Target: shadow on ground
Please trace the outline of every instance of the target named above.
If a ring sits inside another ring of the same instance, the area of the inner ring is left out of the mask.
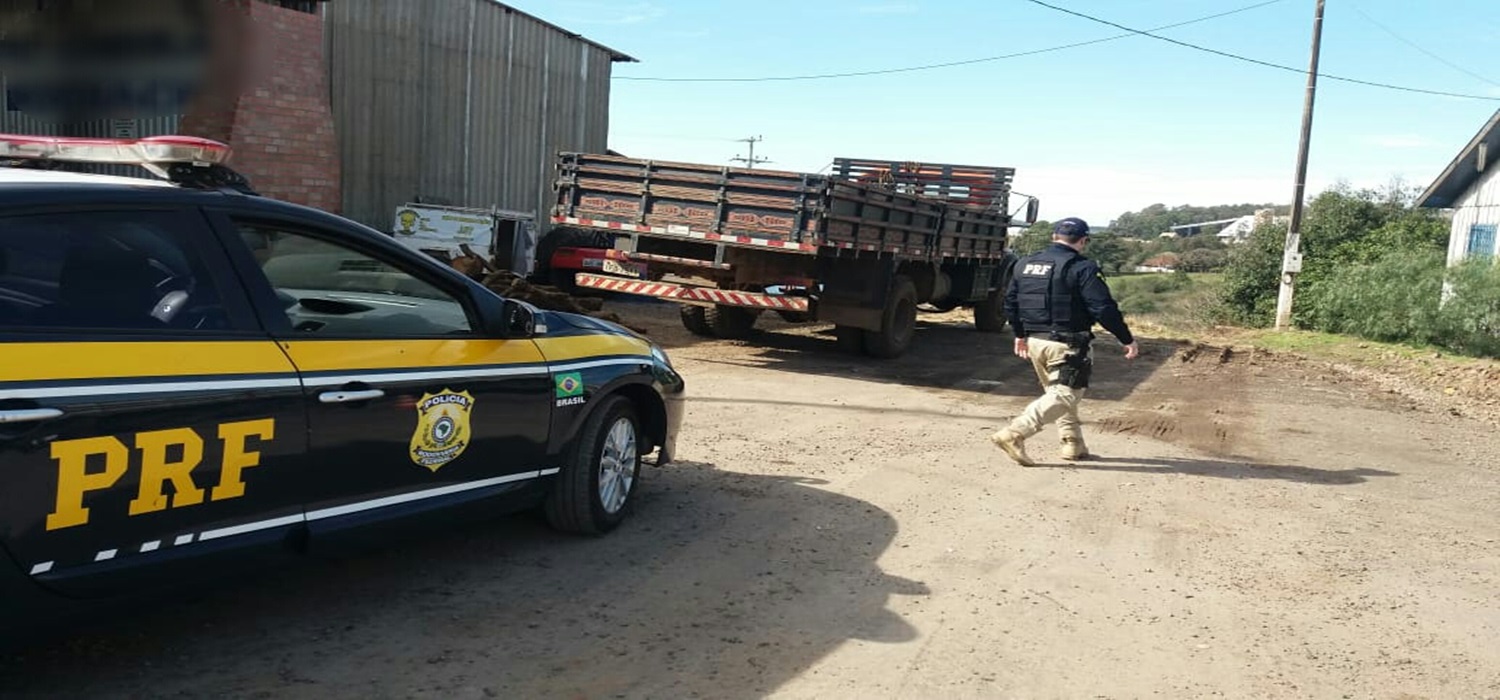
[[[1195,476],[1231,479],[1271,479],[1321,485],[1350,485],[1363,483],[1374,477],[1399,477],[1397,472],[1368,468],[1332,470],[1301,466],[1268,464],[1257,464],[1252,462],[1165,458],[1116,458],[1094,457],[1085,461],[1061,464],[1046,464],[1040,466],[1085,471],[1108,471],[1150,474],[1181,474]]]
[[[816,481],[723,473],[710,465],[686,463],[648,472],[633,518],[616,533],[596,539],[556,534],[528,515],[454,528],[374,552],[318,562],[215,588],[185,592],[170,603],[152,603],[0,658],[0,687],[6,697],[693,697],[763,696],[850,639],[896,644],[913,640],[917,632],[887,607],[892,596],[927,595],[927,586],[885,574],[875,562],[897,534],[896,520],[871,504],[817,488]]]
[[[1040,394],[1040,387],[1030,362],[1014,356],[1012,335],[980,333],[967,324],[921,322],[912,349],[902,357],[891,360],[880,360],[841,353],[835,347],[831,329],[821,328],[809,333],[760,332],[746,342],[749,352],[722,361],[710,355],[697,359],[800,374],[813,374],[974,393],[1029,398]],[[1179,343],[1145,341],[1142,356],[1131,362],[1123,360],[1123,351],[1111,336],[1103,335],[1094,342],[1095,374],[1087,395],[1090,400],[1122,401],[1177,352]]]

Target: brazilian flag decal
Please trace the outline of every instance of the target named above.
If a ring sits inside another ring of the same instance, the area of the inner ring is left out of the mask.
[[[555,375],[555,396],[560,399],[582,396],[584,392],[584,386],[580,372],[570,372],[561,374]]]

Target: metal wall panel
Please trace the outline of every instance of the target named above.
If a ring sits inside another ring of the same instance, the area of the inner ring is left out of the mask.
[[[1467,249],[1471,228],[1477,224],[1500,224],[1500,174],[1500,167],[1486,171],[1463,196],[1454,202],[1448,258],[1449,265],[1456,265],[1468,257]],[[1500,250],[1489,252],[1494,255],[1500,255]]]
[[[339,0],[324,7],[332,105],[339,131],[342,166],[344,215],[385,231],[397,206],[410,200],[534,212],[543,226],[550,206],[554,156],[560,150],[603,152],[607,145],[610,70],[614,53],[490,0]]]

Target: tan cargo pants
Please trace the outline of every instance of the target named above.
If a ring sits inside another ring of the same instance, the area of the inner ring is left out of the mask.
[[[1032,337],[1027,340],[1028,353],[1038,378],[1044,390],[1044,394],[1029,405],[1024,412],[1010,423],[1009,429],[1024,439],[1038,433],[1049,423],[1056,421],[1060,439],[1064,441],[1076,441],[1076,450],[1085,451],[1078,406],[1086,390],[1072,388],[1055,383],[1058,378],[1058,372],[1069,349],[1066,343]]]

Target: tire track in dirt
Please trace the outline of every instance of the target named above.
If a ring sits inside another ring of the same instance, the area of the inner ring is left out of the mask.
[[[1108,433],[1143,437],[1188,447],[1212,456],[1240,457],[1255,446],[1255,436],[1246,427],[1253,424],[1254,414],[1246,393],[1251,375],[1257,372],[1255,352],[1241,353],[1229,348],[1193,344],[1181,348],[1131,398],[1125,410],[1097,421],[1098,428]]]

